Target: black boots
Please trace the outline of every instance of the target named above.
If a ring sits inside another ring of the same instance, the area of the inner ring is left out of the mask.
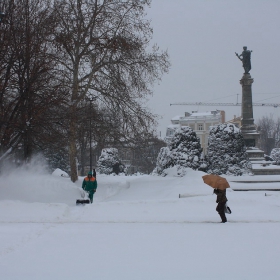
[[[222,220],[222,223],[226,223],[227,221],[227,220],[224,210],[226,202],[219,202],[216,208],[216,210],[219,214]]]
[[[224,212],[219,212],[220,218],[221,216],[222,222],[220,223],[226,223],[227,221],[227,220],[226,216]]]

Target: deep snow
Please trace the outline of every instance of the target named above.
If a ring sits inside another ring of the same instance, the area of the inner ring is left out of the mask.
[[[144,175],[134,176],[113,176],[97,175],[98,188],[92,205],[76,206],[75,201],[80,195],[81,177],[75,185],[59,170],[50,175],[40,172],[17,170],[0,178],[0,279],[16,280],[21,279],[53,279],[95,279],[102,280],[111,279],[134,280],[194,279],[232,279],[247,280],[280,279],[279,261],[280,251],[280,193],[275,191],[238,192],[233,188],[279,188],[280,183],[246,183],[230,182],[232,188],[227,191],[228,202],[233,212],[228,218],[228,223],[222,224],[215,210],[216,204],[213,189],[203,183],[202,177],[205,173],[188,170],[186,177],[173,177],[172,172],[166,177]],[[280,176],[251,176],[251,180],[265,181],[272,178],[280,181]],[[227,177],[229,181],[243,181],[249,177]],[[184,198],[179,198],[180,193]]]

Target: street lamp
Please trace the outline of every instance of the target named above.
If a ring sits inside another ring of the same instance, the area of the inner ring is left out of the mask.
[[[90,116],[89,123],[90,121],[89,125],[90,139],[90,171],[93,172],[92,163],[92,103],[96,98],[96,97],[92,95],[94,94],[90,94],[88,98],[90,102]]]
[[[91,120],[92,116],[91,117],[92,110],[92,106],[93,98],[91,94],[89,98],[90,102],[90,125],[89,123],[90,129],[90,172],[94,171],[92,169],[92,128],[91,130],[92,122],[92,118]]]

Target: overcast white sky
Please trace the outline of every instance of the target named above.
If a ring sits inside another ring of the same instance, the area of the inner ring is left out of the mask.
[[[245,46],[254,51],[251,56],[252,69],[250,73],[254,81],[252,86],[253,94],[253,102],[274,103],[280,103],[280,73],[279,69],[280,63],[280,0],[169,0],[152,0],[151,8],[147,10],[148,17],[154,30],[154,41],[164,50],[168,50],[172,66],[169,73],[163,76],[160,84],[154,86],[154,94],[148,104],[152,111],[163,117],[159,122],[158,131],[162,131],[160,135],[165,136],[166,128],[172,117],[196,110],[200,112],[218,109],[226,111],[226,120],[232,119],[234,115],[241,116],[241,107],[189,106],[170,106],[170,103],[183,102],[236,102],[238,93],[238,101],[241,102],[241,86],[239,82],[244,72],[241,61],[235,56],[235,52],[240,54]],[[280,108],[266,107],[254,107],[254,115],[255,123],[262,116],[273,114],[274,118],[280,117]]]

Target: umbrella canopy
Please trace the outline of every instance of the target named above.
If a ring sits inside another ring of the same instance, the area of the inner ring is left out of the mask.
[[[227,180],[219,175],[209,174],[210,175],[206,175],[202,176],[204,183],[214,188],[218,189],[223,190],[230,187],[230,186]]]

